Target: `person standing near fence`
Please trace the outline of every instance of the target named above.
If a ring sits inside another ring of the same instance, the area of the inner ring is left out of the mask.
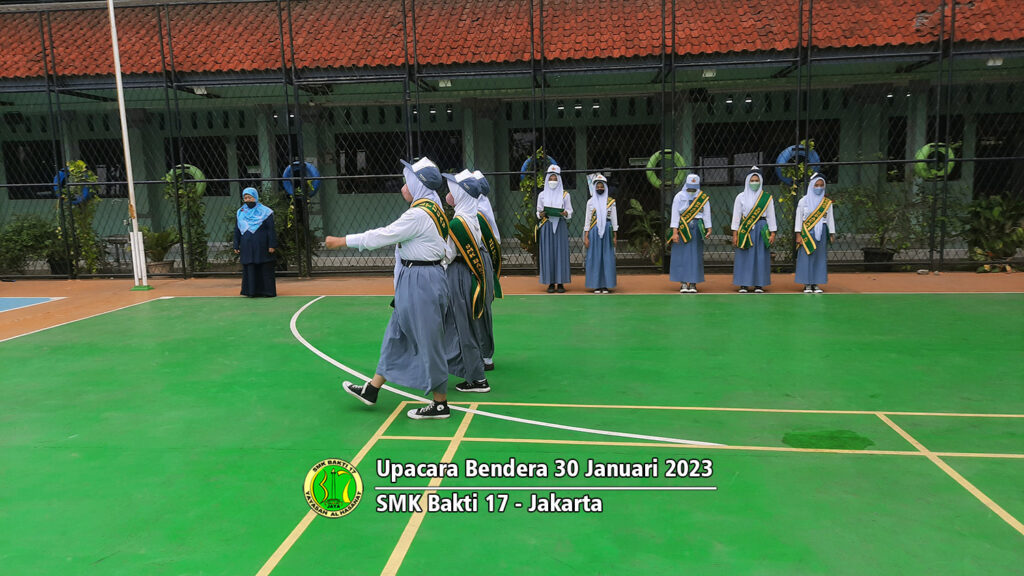
[[[438,166],[426,157],[413,164],[403,162],[405,183],[401,191],[402,197],[412,205],[396,221],[385,227],[342,237],[328,236],[324,243],[329,250],[350,246],[362,251],[375,249],[397,244],[401,266],[395,284],[394,309],[384,334],[378,364],[373,378],[361,386],[343,381],[343,390],[368,405],[375,405],[381,387],[388,381],[432,395],[431,404],[406,412],[411,419],[443,419],[451,417],[447,397],[449,342],[445,336],[445,319],[449,306],[448,285],[442,263],[446,256],[446,239],[449,233],[449,225],[442,208],[429,198],[428,190],[438,190],[444,185]]]
[[[501,238],[489,197],[491,190],[489,183],[483,173],[477,170],[472,173],[477,182],[480,190],[480,195],[478,199],[478,218],[485,246],[484,261],[488,282],[484,314],[481,320],[483,324],[485,335],[481,343],[485,372],[495,369],[493,358],[495,353],[493,326],[493,313],[492,308],[494,300],[503,298],[500,282],[500,277],[502,264],[501,257]]]
[[[684,187],[674,196],[670,221],[672,225],[670,281],[681,283],[680,293],[697,293],[696,284],[704,281],[704,240],[712,235],[712,221],[709,197],[700,188],[700,177],[696,174],[689,174],[686,179]]]
[[[535,234],[539,251],[540,284],[548,284],[547,293],[565,293],[564,283],[571,283],[569,254],[568,221],[572,216],[573,211],[569,193],[565,191],[558,166],[553,164],[547,169],[544,188],[538,196],[537,207],[537,215],[539,220]]]
[[[825,197],[826,182],[822,175],[815,173],[811,178],[806,195],[800,199],[797,206],[795,224],[797,251],[795,279],[797,283],[804,284],[803,293],[822,293],[823,289],[819,286],[827,283],[827,255],[829,243],[834,242],[835,224],[831,200]],[[827,225],[828,234],[824,229]]]
[[[754,293],[764,293],[764,287],[770,285],[771,261],[770,246],[774,243],[777,227],[773,201],[771,195],[763,189],[763,176],[759,168],[753,166],[745,179],[744,190],[735,198],[731,227],[735,251],[733,283],[739,287],[739,293],[747,293],[752,286]]]
[[[466,169],[456,175],[444,174],[448,186],[447,203],[455,208],[455,214],[451,221],[447,252],[451,259],[447,269],[447,279],[450,296],[451,310],[460,352],[449,359],[448,369],[451,374],[465,378],[465,382],[455,385],[457,390],[463,392],[485,393],[491,390],[484,373],[483,341],[487,338],[483,321],[489,278],[485,264],[486,250],[481,248],[483,241],[478,215],[479,181]]]
[[[242,197],[244,204],[236,211],[236,226],[234,231],[233,244],[234,253],[238,255],[242,268],[242,278],[241,295],[249,297],[276,297],[275,260],[274,254],[277,247],[277,243],[273,210],[259,202],[259,193],[254,187],[248,187],[243,190]]]
[[[583,241],[586,248],[585,269],[585,285],[587,289],[593,289],[595,294],[606,294],[617,285],[615,258],[615,244],[617,240],[618,221],[615,200],[609,197],[606,177],[599,173],[587,176],[590,198],[587,204],[584,224]]]

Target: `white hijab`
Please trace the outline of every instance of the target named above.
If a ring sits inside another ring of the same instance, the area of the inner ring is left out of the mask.
[[[470,231],[478,245],[482,242],[482,235],[477,217],[478,209],[478,199],[469,194],[460,184],[465,181],[474,179],[473,174],[466,169],[454,176],[455,181],[446,178],[449,191],[452,195],[455,201],[455,216],[461,216],[465,222],[468,230]]]
[[[587,181],[596,216],[596,223],[599,237],[603,238],[605,230],[607,217],[607,211],[608,185],[607,180],[601,173],[588,175]],[[604,193],[598,193],[596,186],[597,182],[604,182]]]
[[[416,176],[414,172],[408,167],[403,167],[403,175],[407,186],[412,196],[414,202],[421,199],[426,198],[431,200],[443,207],[439,195],[433,190],[429,188],[421,181]]]
[[[808,216],[816,210],[820,205],[824,198],[825,188],[826,183],[824,177],[819,173],[814,173],[811,178],[808,185],[807,192],[802,200],[805,200],[804,205],[807,211],[804,217]],[[827,218],[822,218],[815,226],[813,230],[813,235],[816,241],[820,241],[822,232]],[[822,181],[823,186],[818,190],[814,189],[814,185],[818,180]]]
[[[539,199],[542,209],[545,207],[563,207],[564,187],[560,173],[561,171],[559,166],[552,164],[547,170],[544,181],[544,187],[539,195]],[[552,224],[552,231],[557,231],[558,224],[561,218],[557,217],[552,217],[548,219]],[[553,173],[557,177],[557,182],[553,183],[548,180]],[[571,217],[572,210],[571,205],[566,210]]]
[[[501,238],[496,223],[496,221],[491,203],[487,195],[482,192],[478,200],[478,210],[487,220],[490,225],[496,239],[500,244]],[[477,170],[472,173],[474,177],[486,183],[486,178],[481,171]]]

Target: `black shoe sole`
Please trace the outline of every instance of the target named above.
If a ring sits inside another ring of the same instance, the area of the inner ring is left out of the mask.
[[[371,406],[375,405],[375,401],[370,401],[359,394],[350,389],[347,385],[343,385],[343,389],[350,395],[356,398],[366,405]]]
[[[484,370],[487,371],[491,371],[495,369],[495,365],[493,363],[489,364],[484,363]]]

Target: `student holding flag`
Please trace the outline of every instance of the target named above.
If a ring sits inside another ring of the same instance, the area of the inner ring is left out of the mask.
[[[739,287],[739,293],[746,293],[751,286],[755,293],[764,293],[763,287],[770,285],[771,256],[769,247],[774,243],[777,227],[773,201],[771,195],[762,188],[763,178],[761,170],[754,165],[746,177],[744,189],[735,199],[731,227],[733,231],[732,240],[735,248],[734,273],[733,283]]]
[[[402,197],[412,205],[393,223],[385,227],[342,237],[327,236],[325,244],[329,250],[350,246],[361,250],[371,250],[397,244],[400,266],[395,282],[394,310],[389,321],[382,341],[379,361],[373,379],[360,386],[344,381],[343,390],[368,405],[375,404],[381,387],[388,381],[426,393],[432,393],[433,403],[407,412],[412,419],[444,419],[451,415],[446,399],[451,339],[445,339],[445,322],[449,306],[449,288],[442,262],[446,255],[446,239],[449,235],[449,224],[442,209],[432,198],[434,192],[444,185],[438,166],[425,157],[413,164],[403,162],[406,185],[402,189]]]
[[[503,298],[500,282],[501,266],[501,239],[492,207],[489,198],[491,189],[485,176],[477,169],[473,174],[477,181],[480,191],[480,195],[478,199],[478,218],[485,248],[484,261],[488,281],[484,314],[480,320],[483,325],[484,337],[481,342],[485,371],[493,370],[495,366],[493,360],[494,352],[493,317],[492,306],[495,298]]]
[[[670,281],[681,283],[680,293],[697,293],[696,284],[704,281],[704,264],[703,251],[705,238],[710,238],[712,231],[712,221],[709,197],[700,188],[700,177],[695,174],[689,174],[686,179],[684,186],[675,196],[672,203],[671,222],[673,226],[670,275]]]
[[[481,193],[479,181],[467,169],[455,175],[443,174],[448,186],[447,203],[455,208],[455,214],[450,223],[450,232],[447,243],[450,262],[447,268],[447,281],[450,297],[451,310],[461,352],[449,358],[448,373],[465,378],[465,382],[456,385],[456,389],[463,392],[485,393],[491,391],[485,373],[482,342],[485,338],[484,326],[480,320],[484,314],[487,290],[490,280],[485,262],[486,250],[481,250],[483,239],[478,214],[478,199]]]
[[[832,201],[824,196],[826,185],[825,178],[816,172],[811,178],[806,195],[801,198],[797,206],[795,222],[797,253],[795,278],[797,283],[804,284],[803,293],[822,293],[820,286],[827,283],[827,259],[828,245],[834,241],[835,229]],[[826,224],[828,229],[828,235],[823,234]]]
[[[617,285],[615,258],[615,243],[617,239],[618,222],[615,200],[609,197],[607,179],[600,172],[586,176],[591,196],[587,203],[583,234],[583,240],[586,248],[585,267],[586,276],[585,285],[587,289],[593,289],[595,294],[606,294]]]

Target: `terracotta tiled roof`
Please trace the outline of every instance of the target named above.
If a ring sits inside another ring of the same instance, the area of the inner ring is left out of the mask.
[[[403,0],[349,0],[297,1],[290,3],[296,65],[301,68],[343,69],[402,66],[414,49],[421,65],[524,62],[530,60],[530,2],[525,0],[418,0],[415,4],[416,45],[403,46],[403,25],[411,30],[414,18],[402,12]],[[280,69],[282,58],[276,3],[215,4],[170,6],[176,69],[183,72],[238,72]],[[655,56],[661,53],[663,38],[671,40],[671,17],[662,35],[662,0],[545,0],[543,18],[544,56],[550,60],[584,60]],[[790,50],[796,46],[798,0],[676,0],[675,39],[677,54],[688,55]],[[820,48],[852,48],[926,44],[936,41],[942,21],[938,0],[831,0],[814,4],[813,45]],[[67,11],[42,17],[49,25],[56,56],[50,67],[63,75],[104,75],[112,73],[107,17],[105,11]],[[117,12],[124,73],[161,73],[160,32],[166,41],[167,22],[158,8],[123,8]],[[1024,14],[1018,0],[975,0],[958,4],[956,38],[960,42],[1024,40]],[[34,14],[0,13],[0,78],[30,78],[44,75],[38,16]],[[540,57],[541,15],[534,1],[534,33]],[[291,46],[285,43],[285,57],[290,59]],[[947,5],[946,36],[949,22]]]

